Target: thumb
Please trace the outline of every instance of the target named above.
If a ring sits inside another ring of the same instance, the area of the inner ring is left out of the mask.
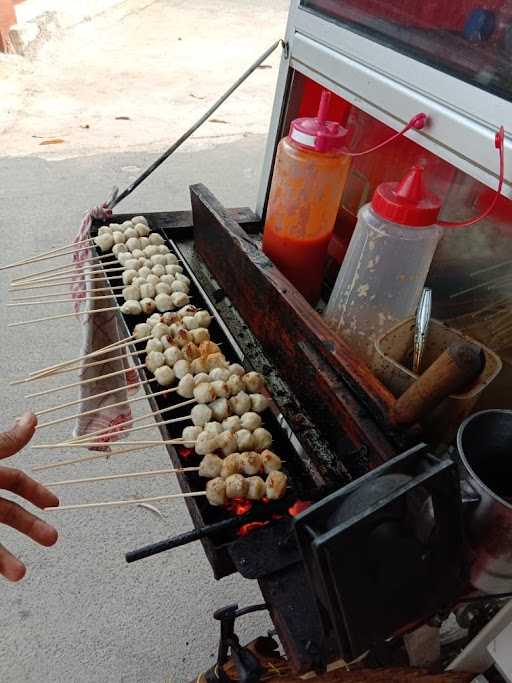
[[[27,412],[17,419],[14,427],[8,431],[0,433],[0,459],[10,457],[19,451],[29,442],[33,435],[37,424],[37,419],[31,412]]]

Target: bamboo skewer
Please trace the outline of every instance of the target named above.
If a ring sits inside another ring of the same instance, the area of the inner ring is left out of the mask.
[[[182,468],[168,468],[135,472],[123,474],[118,474],[67,480],[51,482],[44,482],[45,486],[49,487],[80,484],[123,479],[136,478],[150,476],[157,476],[165,474],[174,474],[187,472],[198,471],[200,467],[186,467]]]
[[[206,491],[200,491],[198,492],[192,492],[173,494],[167,494],[167,495],[133,499],[86,503],[67,505],[56,507],[50,507],[44,508],[45,511],[58,512],[62,511],[92,508],[111,507],[116,507],[130,505],[137,505],[143,503],[161,502],[162,501],[192,497],[206,496]]]
[[[149,429],[192,419],[190,414],[179,418],[172,418],[168,420],[158,422],[154,422],[149,424],[136,427],[132,427],[122,430],[112,431],[111,434],[105,434],[106,437],[113,436],[120,437],[138,431]],[[81,446],[88,442],[94,434],[89,433],[78,439],[71,439],[67,441],[51,444],[42,444],[32,445],[31,448],[37,450],[43,450],[61,448],[73,447],[77,445]],[[106,441],[102,442],[105,445],[109,445],[117,442]],[[185,440],[185,444],[190,442]]]
[[[52,371],[51,375],[49,374],[40,378],[49,377],[56,375],[63,374],[71,371],[78,370],[82,370],[91,367],[107,363],[130,358],[145,352],[143,351],[133,351],[120,356],[110,357],[90,363],[80,364]],[[32,378],[28,378],[22,381],[32,381]],[[40,379],[38,376],[34,379]],[[114,349],[111,351],[115,351],[118,349]]]
[[[67,272],[62,275],[52,275],[45,277],[22,282],[14,286],[15,289],[21,288],[26,285],[39,283],[43,284],[57,282],[68,278],[75,273],[73,271]],[[90,274],[98,274],[105,275],[126,270],[124,266],[118,266],[111,268],[104,269],[102,265],[98,264],[94,264],[86,271]],[[74,281],[82,274],[77,272]],[[75,270],[81,271],[85,270],[85,267],[79,269],[75,268]],[[93,265],[97,265],[96,269]]]
[[[182,445],[185,443],[195,444],[195,441],[181,438],[177,439],[159,440],[153,440],[131,441],[129,443],[134,446],[166,445]],[[108,442],[94,442],[76,443],[68,442],[61,445],[59,444],[55,445],[59,448],[64,448],[85,447],[89,448],[96,447],[104,447],[109,445]],[[51,449],[52,444],[45,444],[45,449]]]
[[[109,307],[97,309],[75,313],[75,312],[54,315],[41,318],[34,319],[22,321],[18,321],[13,323],[9,323],[6,327],[17,327],[25,325],[38,323],[61,319],[71,317],[76,317],[82,315],[90,315],[100,313],[100,312],[119,311],[119,306],[112,306],[114,307]]]
[[[119,291],[125,288],[125,284],[121,285],[111,287],[108,286],[96,288],[76,290],[74,293],[80,293],[87,294],[96,292],[115,291]],[[46,297],[62,296],[69,295],[69,301],[74,300],[71,298],[73,293],[69,288],[58,292],[50,292],[45,294]],[[39,299],[42,294],[37,294],[35,295],[24,295],[24,299],[12,299],[12,301],[21,303],[26,301]],[[8,290],[8,292],[14,294],[18,293],[18,290]]]
[[[49,463],[45,465],[32,466],[31,471],[36,472],[44,471],[61,467],[92,461],[103,458],[107,460],[115,456],[122,455],[135,452],[139,453],[153,447],[149,446],[145,447],[134,447],[114,450],[112,451],[103,451],[78,458],[70,459]]]
[[[125,369],[99,376],[62,385],[45,390],[26,395],[25,396],[26,399],[35,398],[71,388],[85,384],[101,380],[117,374],[127,373],[131,369],[138,369],[144,367],[144,363],[136,366],[130,366],[130,368]],[[133,355],[137,355],[137,351],[114,358],[110,358],[81,366],[77,366],[77,369],[114,362],[118,360],[126,359]]]
[[[76,250],[82,250],[86,248],[86,246],[80,246],[93,243],[93,238],[88,238],[79,242],[66,245],[63,247],[56,248],[29,258],[25,259],[0,267],[0,271],[25,265],[42,260],[47,260],[48,257],[53,258],[67,254],[58,254],[54,256],[57,252],[61,252],[74,247],[81,247]]]
[[[76,284],[79,276],[76,276],[75,278],[60,282],[42,284],[38,285],[22,286],[17,287],[13,289],[8,289],[9,293],[14,293],[22,291],[44,288],[59,287],[65,285],[72,284]],[[117,280],[122,279],[122,275],[117,276],[110,276],[108,280]],[[77,290],[80,291],[85,291],[83,290]]]
[[[74,419],[87,416],[105,408],[110,408],[117,407],[160,395],[167,393],[169,390],[162,391],[147,395],[136,397],[98,408],[60,418],[44,423],[37,425],[36,430],[37,430]],[[176,409],[195,403],[195,399],[190,399],[190,400],[177,404],[168,409]]]
[[[26,301],[19,301],[13,302],[6,304],[6,307],[19,307],[35,305],[43,305],[48,306],[49,304],[62,303],[73,303],[72,297],[67,299],[46,300]],[[115,296],[112,294],[107,295],[87,297],[80,298],[80,302],[91,301],[95,301],[107,299],[111,299]]]
[[[16,283],[25,281],[26,280],[38,280],[39,276],[46,275],[57,272],[64,272],[73,271],[86,265],[90,267],[92,263],[101,267],[104,263],[103,259],[109,258],[111,263],[118,263],[117,258],[111,253],[92,257],[87,257],[78,263],[73,263],[63,266],[59,266],[43,271],[28,274],[22,277],[14,278],[11,282],[12,286]],[[103,261],[100,264],[94,263],[98,261]]]

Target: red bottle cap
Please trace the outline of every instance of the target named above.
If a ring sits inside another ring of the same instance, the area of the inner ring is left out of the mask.
[[[436,224],[441,206],[441,202],[437,196],[428,192],[425,187],[423,177],[424,167],[414,166],[400,182],[388,182],[380,184],[375,191],[372,201],[372,209],[381,217],[392,222],[408,227],[426,227]]]
[[[331,153],[342,152],[344,147],[344,142],[348,132],[341,124],[336,122],[327,120],[327,116],[331,95],[329,91],[323,90],[321,97],[318,113],[316,117],[306,117],[293,120],[291,124],[289,136],[295,142],[303,146],[321,153]]]

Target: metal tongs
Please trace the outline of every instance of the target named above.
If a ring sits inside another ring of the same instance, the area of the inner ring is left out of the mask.
[[[421,296],[416,315],[414,335],[413,370],[414,374],[420,374],[421,365],[424,353],[431,318],[432,300],[432,290],[429,288],[424,288]]]

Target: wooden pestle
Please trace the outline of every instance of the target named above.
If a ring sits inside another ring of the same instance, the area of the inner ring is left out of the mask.
[[[394,424],[401,426],[412,425],[425,417],[444,399],[450,395],[458,392],[467,386],[479,376],[485,365],[485,356],[480,346],[467,342],[455,342],[450,345],[420,377],[398,398],[391,411],[391,419]]]

